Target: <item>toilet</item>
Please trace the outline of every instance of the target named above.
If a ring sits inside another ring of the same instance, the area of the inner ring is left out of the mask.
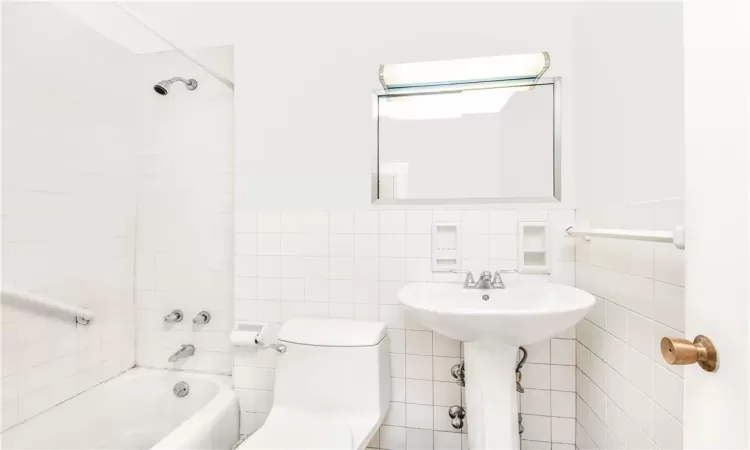
[[[240,445],[238,449],[364,449],[381,424],[388,410],[390,399],[390,381],[389,354],[385,323],[342,319],[292,319],[282,325],[277,340],[287,348],[279,354],[276,368],[273,406],[263,426]]]

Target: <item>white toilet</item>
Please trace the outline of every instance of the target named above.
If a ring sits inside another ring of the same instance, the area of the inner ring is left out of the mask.
[[[389,350],[386,338],[386,327],[384,323],[339,319],[291,319],[282,326],[278,336],[279,344],[286,346],[286,351],[279,355],[276,369],[273,405],[265,424],[244,442],[238,449],[364,449],[382,422],[388,410],[390,398]]]

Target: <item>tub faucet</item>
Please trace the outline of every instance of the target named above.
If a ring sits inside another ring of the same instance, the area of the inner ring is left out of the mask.
[[[181,346],[179,350],[178,350],[169,357],[169,362],[176,362],[177,360],[191,356],[195,353],[195,348],[192,344],[187,344]]]

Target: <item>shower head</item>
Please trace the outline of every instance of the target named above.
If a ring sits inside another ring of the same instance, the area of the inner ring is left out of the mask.
[[[191,91],[196,89],[199,83],[194,79],[186,79],[179,77],[175,77],[168,80],[164,80],[160,81],[154,85],[154,91],[158,94],[164,96],[168,95],[170,86],[177,81],[183,82],[186,86],[187,90]]]

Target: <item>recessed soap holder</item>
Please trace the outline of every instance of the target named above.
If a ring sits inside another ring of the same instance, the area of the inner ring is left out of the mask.
[[[437,222],[432,224],[432,272],[448,272],[457,270],[461,268],[461,235],[459,223]]]
[[[519,272],[526,273],[550,273],[550,239],[548,222],[520,222],[518,225],[518,258]]]
[[[253,347],[264,346],[268,328],[268,324],[263,322],[253,322],[237,321],[230,335],[230,340],[233,346],[242,347]]]

